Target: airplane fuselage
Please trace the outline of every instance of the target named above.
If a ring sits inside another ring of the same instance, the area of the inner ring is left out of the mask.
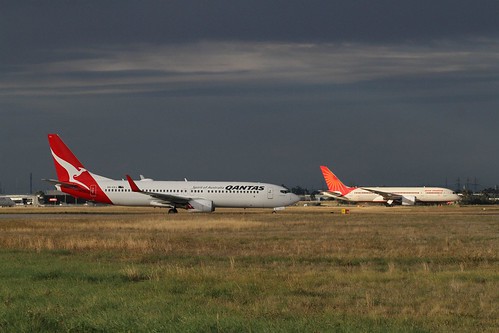
[[[438,187],[350,187],[343,184],[335,174],[325,166],[320,166],[321,170],[329,190],[321,192],[327,196],[332,197],[338,200],[357,202],[371,202],[384,203],[388,205],[398,204],[405,205],[413,205],[418,202],[427,203],[438,203],[459,201],[460,197],[453,191],[449,189]]]
[[[346,195],[344,197],[350,201],[361,202],[375,202],[384,203],[388,201],[381,195],[374,192],[378,191],[395,194],[403,197],[410,198],[414,198],[418,201],[423,202],[447,202],[459,200],[459,198],[456,193],[448,189],[437,187],[365,187],[361,188],[357,188]]]
[[[291,205],[299,201],[299,197],[292,193],[287,189],[281,186],[267,183],[228,181],[157,181],[142,178],[135,182],[128,174],[125,180],[113,180],[88,171],[57,134],[49,134],[48,139],[58,179],[46,179],[46,181],[53,183],[59,190],[75,197],[106,204],[130,206],[150,206],[169,207],[171,213],[176,213],[178,208],[201,212],[212,212],[217,207],[248,208],[278,208]]]
[[[298,197],[283,187],[272,184],[253,182],[181,181],[165,181],[141,180],[135,182],[140,189],[145,192],[194,199],[212,200],[214,207],[243,208],[272,208],[288,206],[298,201]],[[82,193],[78,190],[64,187],[60,188],[63,192],[90,200],[117,205],[134,206],[162,206],[167,207],[171,206],[156,198],[132,191],[128,181],[106,180],[98,181],[99,189]]]

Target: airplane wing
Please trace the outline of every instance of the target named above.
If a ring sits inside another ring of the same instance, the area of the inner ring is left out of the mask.
[[[383,197],[386,200],[400,200],[402,199],[402,195],[394,193],[377,190],[378,189],[368,188],[362,187],[362,189],[379,195]]]
[[[42,179],[42,180],[53,184],[57,186],[58,185],[64,187],[66,187],[82,191],[88,192],[88,189],[85,188],[78,184],[74,183],[61,181],[53,179]]]
[[[192,198],[179,196],[168,194],[149,192],[140,190],[139,188],[129,175],[125,175],[133,192],[141,193],[143,194],[159,200],[159,205],[169,205],[174,206],[187,207]]]
[[[404,206],[411,205],[415,205],[419,200],[416,195],[406,195],[383,191],[377,189],[371,188],[365,188],[365,187],[361,189],[363,189],[379,195],[385,200],[387,204],[391,205],[394,203],[399,204]]]

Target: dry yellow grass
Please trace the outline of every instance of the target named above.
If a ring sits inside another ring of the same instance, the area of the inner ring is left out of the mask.
[[[464,258],[496,257],[498,246],[498,229],[499,209],[474,207],[393,207],[352,207],[349,215],[342,215],[339,208],[323,207],[292,207],[277,214],[271,214],[271,210],[219,210],[212,214],[192,214],[183,212],[176,215],[165,214],[165,210],[145,208],[94,207],[80,208],[27,208],[1,209],[0,214],[0,248],[41,249],[95,250],[116,249],[145,252],[182,250],[198,252],[198,245],[210,254],[221,253],[224,249],[235,255],[267,254],[271,255],[324,256],[333,255],[337,257],[367,256],[372,257],[446,257],[450,254]],[[204,242],[209,238],[214,238],[214,242]],[[476,240],[489,240],[484,243]]]

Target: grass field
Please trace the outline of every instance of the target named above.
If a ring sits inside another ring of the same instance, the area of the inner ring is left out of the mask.
[[[211,214],[188,214],[167,215],[165,210],[155,209],[103,207],[71,208],[0,208],[0,332],[57,331],[92,332],[138,331],[229,332],[499,332],[499,208],[450,206],[446,207],[354,207],[344,216],[337,207],[292,207],[273,215],[269,210],[219,210]]]

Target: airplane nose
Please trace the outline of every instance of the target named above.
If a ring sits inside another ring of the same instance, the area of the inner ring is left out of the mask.
[[[300,201],[300,197],[297,195],[293,193],[291,193],[290,198],[291,203],[293,204],[299,201]]]

